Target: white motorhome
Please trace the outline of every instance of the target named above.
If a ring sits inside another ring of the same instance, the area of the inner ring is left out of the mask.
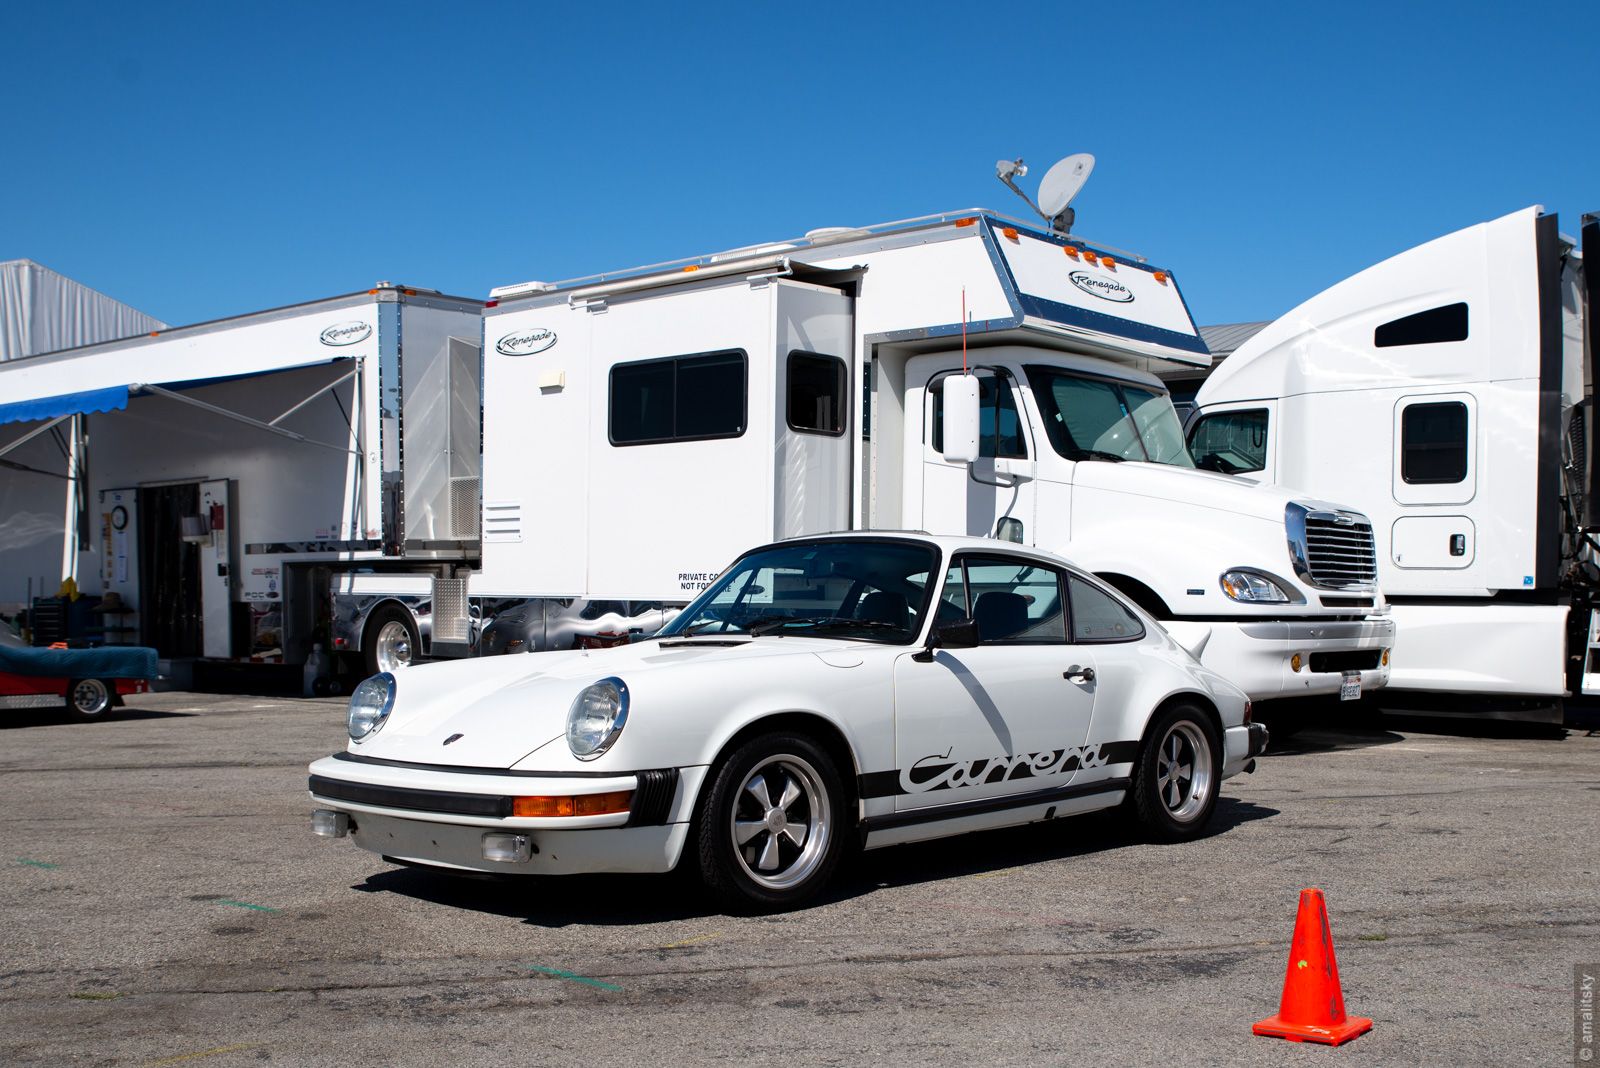
[[[117,613],[106,618],[107,640],[155,646],[169,660],[303,661],[317,638],[377,669],[381,644],[392,661],[455,641],[464,654],[469,634],[430,625],[436,600],[465,602],[464,571],[478,563],[480,302],[384,283],[369,291],[121,340],[6,361],[0,365],[0,478],[56,487],[57,501],[69,500],[65,572],[88,594],[116,594]],[[25,578],[21,541],[0,546],[0,599],[21,600]],[[39,586],[53,592],[62,575],[38,576]],[[446,604],[445,618],[459,620],[462,606]]]
[[[1159,617],[1203,660],[1258,699],[1381,687],[1395,630],[1375,585],[1371,530],[1363,516],[1289,491],[1195,469],[1158,370],[1210,362],[1172,273],[1135,256],[975,210],[858,229],[817,230],[801,239],[556,284],[529,283],[496,291],[484,314],[483,567],[469,587],[479,615],[519,619],[528,650],[552,646],[541,627],[577,602],[685,604],[743,549],[770,539],[848,528],[903,528],[1004,538],[1061,552],[1104,577]],[[943,442],[946,385],[967,368],[978,378],[982,435],[977,459],[967,463]]]
[[[1593,366],[1584,359],[1585,304],[1595,301],[1595,278],[1552,215],[1534,206],[1412,248],[1346,279],[1272,322],[1224,361],[1198,394],[1199,415],[1190,424],[1190,447],[1201,464],[1313,490],[1354,504],[1375,521],[1380,580],[1398,629],[1391,688],[1555,699],[1570,691],[1600,692],[1600,619],[1594,612],[1597,584],[1595,464],[1592,406]],[[1600,249],[1594,217],[1584,218],[1584,248]]]

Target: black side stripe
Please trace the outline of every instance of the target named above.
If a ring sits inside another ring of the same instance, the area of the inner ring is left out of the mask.
[[[891,769],[860,774],[857,778],[858,796],[863,800],[911,794],[903,785],[900,769]],[[1089,749],[1098,749],[1099,758],[1095,766],[1129,763],[1136,759],[1139,743],[1135,741],[1119,741],[1100,744]],[[985,783],[1007,780],[1034,778],[1032,770],[1027,764],[1019,764],[998,775],[985,772]],[[924,770],[936,773],[951,766],[947,765],[924,765]],[[1069,758],[1066,770],[1076,770],[1078,762]],[[979,767],[987,761],[981,759],[970,763]],[[995,771],[1003,770],[998,766]]]
[[[1054,803],[1082,797],[1126,791],[1131,784],[1130,778],[1121,777],[1077,785],[1071,785],[1021,794],[984,798],[864,819],[861,823],[863,831],[868,834],[911,825],[943,821],[1014,809]]]

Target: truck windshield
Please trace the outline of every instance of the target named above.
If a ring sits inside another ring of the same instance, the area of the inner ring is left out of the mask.
[[[910,643],[919,633],[931,594],[930,578],[939,562],[936,548],[924,543],[851,537],[834,541],[809,541],[763,548],[742,557],[657,635],[664,639],[735,634],[757,636],[803,635],[900,644]]]
[[[1069,460],[1143,461],[1186,467],[1195,466],[1168,394],[1125,383],[1077,376],[1058,368],[1037,365],[1025,368],[1038,402],[1050,442],[1058,453]]]

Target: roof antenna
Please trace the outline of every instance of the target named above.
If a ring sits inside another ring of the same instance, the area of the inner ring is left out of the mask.
[[[996,177],[1026,202],[1049,226],[1052,231],[1064,236],[1069,234],[1075,219],[1075,213],[1069,205],[1087,180],[1094,167],[1094,157],[1088,153],[1076,153],[1061,160],[1051,167],[1040,182],[1039,200],[1037,204],[1015,184],[1013,178],[1026,176],[1027,168],[1022,159],[996,161]]]

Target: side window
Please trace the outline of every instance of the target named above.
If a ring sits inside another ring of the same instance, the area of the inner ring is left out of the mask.
[[[1374,334],[1374,347],[1392,347],[1465,341],[1469,335],[1469,316],[1467,303],[1458,303],[1431,309],[1394,320],[1376,327]]]
[[[1220,412],[1202,416],[1193,429],[1190,440],[1190,449],[1199,468],[1231,474],[1259,471],[1265,467],[1269,418],[1266,408]]]
[[[1072,633],[1074,643],[1104,643],[1136,640],[1145,634],[1144,627],[1137,618],[1113,597],[1096,586],[1070,573],[1068,579],[1072,610]]]
[[[1060,575],[1051,568],[1029,564],[1021,560],[968,556],[963,558],[971,616],[978,624],[981,644],[1064,644],[1066,639],[1065,616]]]
[[[1404,408],[1401,417],[1401,475],[1404,482],[1412,484],[1452,484],[1465,480],[1468,469],[1468,411],[1465,403],[1453,402],[1412,404]]]
[[[844,416],[847,391],[847,366],[841,358],[799,351],[789,353],[787,368],[787,423],[792,430],[838,436],[844,433]]]
[[[979,421],[979,456],[986,458],[1026,458],[1028,454],[1026,442],[1010,379],[984,372],[979,377],[980,404]],[[942,430],[944,393],[943,377],[929,386],[932,396],[931,423],[927,437],[934,451],[943,452]]]
[[[610,378],[609,413],[610,441],[618,446],[736,437],[744,434],[746,415],[746,354],[740,349],[618,364],[612,368]]]

